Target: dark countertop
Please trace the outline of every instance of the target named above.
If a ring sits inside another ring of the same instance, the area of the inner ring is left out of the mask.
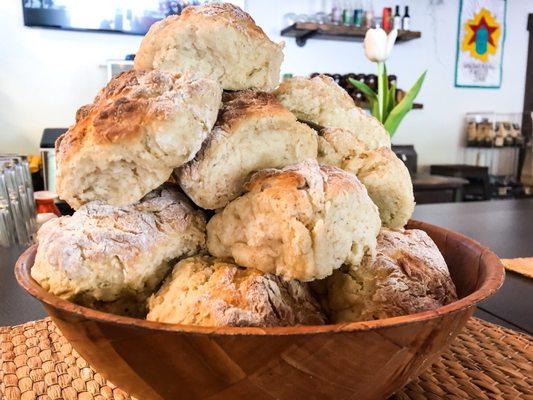
[[[420,189],[430,189],[453,188],[459,188],[466,185],[470,182],[465,179],[457,177],[453,177],[437,175],[420,174],[416,174],[413,178],[413,187],[415,190]]]
[[[40,302],[25,292],[18,284],[14,275],[14,268],[16,261],[21,253],[25,250],[25,247],[18,246],[14,246],[9,248],[0,247],[0,326],[13,325],[24,323],[29,321],[43,318],[47,315],[44,310]]]
[[[416,206],[413,218],[454,230],[472,238],[489,248],[502,258],[533,257],[533,199],[524,199],[520,200],[501,200],[461,203],[432,204]],[[506,271],[506,279],[501,289],[493,296],[478,306],[477,316],[491,322],[533,334],[533,315],[531,308],[533,301],[533,280],[513,272]]]
[[[525,200],[504,200],[485,202],[434,204],[416,206],[413,218],[452,229],[471,237],[490,248],[500,257],[509,258],[533,256],[533,199]],[[508,327],[533,333],[533,314],[530,309],[533,302],[533,280],[511,272],[507,272],[505,283],[499,292],[480,305],[476,316]],[[32,320],[42,318],[46,315],[40,303],[27,294],[18,285],[12,272],[16,260],[24,249],[20,247],[0,248],[0,326],[20,324]]]
[[[519,200],[501,200],[455,203],[427,204],[416,206],[413,218],[457,231],[476,240],[493,251],[501,258],[533,257],[533,199],[523,199]]]

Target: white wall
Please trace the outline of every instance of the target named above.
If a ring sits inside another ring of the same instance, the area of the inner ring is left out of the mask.
[[[105,82],[105,70],[98,66],[109,58],[119,58],[136,50],[140,41],[140,37],[120,35],[72,32],[23,27],[20,1],[13,0],[0,2],[0,130],[0,151],[36,152],[43,127],[67,126],[72,123],[76,109],[91,100],[97,91]],[[502,87],[498,90],[480,89],[455,89],[453,80],[457,32],[458,0],[420,0],[407,2],[403,0],[397,3],[410,5],[413,29],[422,31],[422,38],[396,46],[388,63],[389,71],[399,76],[399,87],[408,88],[423,70],[428,69],[428,75],[418,100],[424,104],[424,110],[411,112],[401,125],[393,141],[397,143],[415,143],[421,164],[460,162],[459,146],[462,139],[462,124],[464,113],[469,111],[494,110],[505,112],[520,112],[522,108],[527,50],[526,14],[533,12],[533,2],[529,0],[509,0],[507,14],[507,35],[505,44]],[[302,75],[314,72],[374,72],[374,65],[365,59],[361,43],[310,40],[304,48],[297,47],[293,39],[279,37],[283,14],[290,11],[310,13],[319,9],[322,0],[247,0],[247,9],[274,41],[286,40],[285,61],[281,71]],[[397,2],[374,1],[376,11]]]
[[[42,129],[48,127],[67,127],[73,123],[76,110],[93,99],[96,93],[106,82],[106,69],[99,66],[107,59],[120,58],[137,50],[142,37],[125,35],[75,32],[24,27],[23,23],[21,2],[16,0],[0,0],[0,98],[0,152],[34,153],[38,151]]]
[[[414,110],[404,119],[392,141],[397,144],[415,144],[421,164],[461,162],[460,147],[463,137],[462,127],[464,114],[469,111],[492,110],[503,112],[522,112],[528,37],[526,28],[527,14],[533,12],[533,0],[507,0],[507,33],[504,48],[503,78],[501,89],[454,89],[454,73],[459,0],[444,0],[390,1],[374,1],[376,15],[383,7],[397,4],[410,6],[412,29],[422,31],[422,38],[397,45],[387,63],[389,73],[397,74],[400,88],[408,89],[425,69],[429,72],[417,101],[424,103],[424,110]],[[372,73],[376,66],[365,58],[361,43],[309,40],[305,47],[298,47],[292,39],[279,37],[283,15],[288,12],[310,13],[319,10],[323,2],[319,0],[298,0],[294,1],[272,0],[248,0],[248,10],[269,36],[276,41],[285,40],[285,60],[281,72],[289,72],[299,75],[315,72],[343,73],[352,72]]]

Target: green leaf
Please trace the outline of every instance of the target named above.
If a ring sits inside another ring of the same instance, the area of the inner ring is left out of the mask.
[[[370,107],[371,115],[375,117],[375,118],[379,118],[379,104],[377,98],[377,96],[375,100],[371,102]]]
[[[364,94],[369,105],[372,115],[376,117],[378,116],[378,105],[377,94],[367,85],[363,82],[349,78],[350,83]]]
[[[367,85],[363,82],[356,80],[352,78],[349,78],[349,82],[364,94],[367,99],[368,99],[372,98],[377,99],[377,94]]]
[[[396,83],[393,83],[390,87],[388,93],[388,94],[385,105],[385,113],[384,118],[386,122],[388,116],[392,110],[396,105]]]
[[[384,124],[385,127],[389,133],[390,136],[392,137],[400,123],[407,113],[412,109],[413,103],[419,92],[424,81],[427,71],[425,71],[418,79],[405,96],[393,109],[390,113],[387,119]]]
[[[389,89],[387,73],[387,70],[385,62],[383,62],[383,67],[381,71],[381,75],[378,79],[380,85],[383,85],[383,89],[381,94],[383,97],[383,114],[381,120],[382,124],[385,121],[389,111],[387,107],[389,94],[388,95]],[[379,72],[379,67],[378,70]]]

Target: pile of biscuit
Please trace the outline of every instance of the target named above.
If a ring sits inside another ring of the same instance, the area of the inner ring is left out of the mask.
[[[378,319],[433,309],[457,299],[444,258],[424,231],[403,229],[414,209],[412,185],[405,165],[391,152],[389,136],[381,124],[356,106],[348,94],[328,77],[294,78],[278,84],[284,46],[272,42],[246,12],[231,4],[211,4],[186,8],[180,16],[171,16],[153,26],[145,37],[136,56],[134,69],[115,77],[90,104],[79,109],[75,124],[56,143],[58,194],[76,210],[74,214],[49,221],[38,231],[38,249],[31,276],[43,287],[59,297],[99,310],[162,322],[208,326],[284,326]]]

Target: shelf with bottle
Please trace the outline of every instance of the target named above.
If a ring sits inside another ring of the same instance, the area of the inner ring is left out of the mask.
[[[281,36],[294,37],[298,46],[303,47],[309,39],[337,40],[346,41],[363,41],[367,30],[371,28],[381,27],[387,31],[394,29],[398,30],[397,42],[403,42],[421,37],[421,32],[410,30],[411,22],[408,5],[405,8],[403,18],[400,14],[400,7],[396,5],[394,15],[391,7],[384,7],[381,18],[376,16],[370,1],[364,9],[361,2],[347,0],[343,2],[333,0],[331,8],[310,15],[304,14],[286,13],[283,18],[283,24],[285,28],[281,30]]]
[[[465,145],[460,152],[463,164],[487,168],[489,180],[488,187],[490,199],[516,198],[531,197],[531,188],[525,184],[528,180],[522,178],[525,152],[528,145],[521,131],[522,113],[472,112],[465,115]]]
[[[356,105],[361,108],[368,109],[370,108],[368,103],[366,102],[364,94],[353,86],[349,81],[350,78],[361,81],[368,85],[371,89],[376,90],[377,88],[377,76],[374,74],[351,73],[343,74],[333,73],[335,74],[326,73],[322,73],[322,75],[330,76],[336,83],[348,92],[348,93],[353,99]],[[405,92],[401,89],[396,89],[396,99],[398,103],[405,96]],[[390,74],[388,77],[389,86],[397,82],[397,76]],[[413,103],[413,109],[422,109],[424,104],[417,103]],[[309,75],[311,79],[321,73],[316,72]]]
[[[335,40],[342,41],[357,41],[362,42],[366,34],[367,28],[362,27],[338,25],[317,23],[313,22],[297,22],[285,28],[281,32],[281,36],[290,37],[294,37],[298,46],[304,47],[308,39]],[[420,38],[422,33],[418,31],[409,31],[399,30],[396,41],[399,43]]]
[[[521,118],[521,113],[515,113],[507,114],[486,112],[488,113],[466,113],[466,148],[491,148],[495,149],[510,148],[525,148],[525,140],[520,128]]]

